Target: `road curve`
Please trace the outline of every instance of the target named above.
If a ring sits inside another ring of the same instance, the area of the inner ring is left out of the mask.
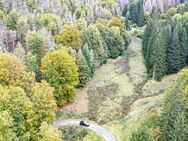
[[[116,141],[114,135],[113,137],[112,133],[101,127],[97,125],[92,124],[91,123],[89,127],[86,127],[94,131],[99,134],[107,141]],[[56,121],[52,124],[55,124],[53,125],[57,127],[71,125],[76,125],[80,126],[80,121],[74,120],[65,120],[63,121]]]

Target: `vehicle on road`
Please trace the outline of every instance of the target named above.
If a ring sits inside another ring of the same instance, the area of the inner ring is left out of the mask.
[[[84,121],[80,121],[80,125],[82,126],[89,127],[90,125],[90,123]]]

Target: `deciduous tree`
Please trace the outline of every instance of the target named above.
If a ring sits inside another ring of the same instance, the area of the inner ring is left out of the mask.
[[[77,86],[78,82],[78,69],[73,58],[64,50],[62,49],[63,50],[52,51],[46,54],[42,59],[41,71],[44,79],[55,89],[54,92],[54,96],[56,100],[58,106],[61,106],[68,102],[72,101],[75,95],[75,87]]]
[[[15,56],[13,55],[3,54],[1,55],[0,56],[0,84],[4,86],[18,86],[22,88],[27,92],[29,92],[31,91],[31,87],[34,83],[34,78],[33,74],[32,74],[26,70],[26,67],[22,64],[21,60],[20,60]]]

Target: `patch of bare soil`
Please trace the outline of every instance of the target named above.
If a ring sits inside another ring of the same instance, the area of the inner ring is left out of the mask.
[[[90,87],[87,92],[88,94],[88,99],[89,103],[88,104],[88,112],[85,114],[84,115],[88,117],[88,119],[92,120],[97,122],[98,111],[100,106],[102,105],[100,104],[108,98],[113,99],[116,97],[116,96],[118,88],[118,84],[114,83],[112,84],[99,87]]]
[[[126,73],[127,74],[128,73],[130,68],[129,69],[129,65],[127,61],[125,60],[127,59],[121,59],[116,62],[114,62],[114,66],[117,68],[120,68],[121,69],[119,73],[120,74]],[[125,57],[125,56],[126,55],[122,56]]]

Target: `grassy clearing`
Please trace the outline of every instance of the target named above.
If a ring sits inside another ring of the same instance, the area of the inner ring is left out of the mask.
[[[141,84],[146,80],[147,76],[146,69],[144,64],[144,60],[142,56],[142,53],[141,40],[137,38],[132,38],[132,42],[134,42],[134,44],[131,44],[129,47],[128,52],[129,52],[131,53],[127,53],[127,57],[129,60],[130,72],[129,70],[130,79],[131,83],[135,86],[137,87],[137,86]]]
[[[102,137],[91,131],[90,130],[83,140],[84,141],[104,141],[106,140],[102,138]]]
[[[162,92],[168,88],[170,86],[171,86],[176,79],[176,75],[170,75],[165,77],[164,77],[161,82],[158,82],[151,80],[148,81],[143,88],[143,95],[146,96],[151,96],[156,95]]]
[[[111,131],[118,141],[128,141],[132,131],[139,127],[142,122],[149,114],[151,112],[155,110],[160,110],[163,98],[162,90],[164,90],[175,80],[175,75],[166,77],[160,82],[149,81],[146,83],[145,81],[147,77],[146,73],[146,69],[144,65],[142,56],[141,51],[141,40],[137,38],[132,38],[132,42],[127,51],[124,55],[115,60],[109,60],[108,63],[97,69],[94,76],[91,81],[87,84],[85,88],[79,89],[77,90],[78,96],[75,102],[66,106],[59,111],[62,113],[62,119],[76,119],[89,120],[98,124],[99,124],[108,130]],[[100,137],[96,136],[96,134],[91,132],[86,135],[83,140],[86,141],[103,141]],[[157,96],[154,95],[157,93]]]
[[[126,116],[122,122],[124,124],[123,135],[122,141],[129,141],[129,139],[133,131],[137,129],[141,124],[150,114],[151,113],[156,110],[160,110],[160,108],[162,104],[163,94],[159,96],[157,96],[151,97],[138,100],[131,106],[131,109],[127,116]]]

